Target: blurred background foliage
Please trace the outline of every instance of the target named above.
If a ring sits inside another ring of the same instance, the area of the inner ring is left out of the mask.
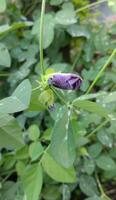
[[[39,97],[39,90],[35,91],[31,96],[31,89],[37,86],[36,80],[40,79],[39,42],[39,30],[41,6],[41,1],[35,0],[19,0],[0,0],[0,100],[0,145],[1,149],[0,154],[0,200],[21,200],[25,199],[30,200],[77,200],[107,200],[116,200],[116,123],[115,125],[116,99],[116,61],[115,56],[96,84],[91,93],[103,92],[104,95],[96,97],[95,101],[112,113],[111,120],[104,123],[103,118],[103,114],[98,116],[94,110],[93,113],[87,111],[79,110],[79,113],[74,113],[71,118],[76,148],[76,156],[74,164],[71,168],[66,168],[55,161],[48,152],[44,153],[43,160],[41,157],[45,149],[51,141],[51,135],[57,114],[63,105],[59,99],[49,92]],[[80,91],[74,92],[61,92],[70,103],[76,98],[85,93],[100,70],[104,66],[116,45],[115,35],[116,33],[116,17],[115,12],[116,6],[114,0],[105,1],[91,7],[89,0],[74,0],[70,1],[66,0],[48,0],[46,4],[46,10],[44,26],[44,65],[46,69],[51,68],[55,71],[79,73],[84,80]],[[55,97],[55,111],[46,110],[44,102],[54,100]],[[8,96],[16,98],[22,102],[21,106],[18,102],[11,100],[11,104],[8,99],[4,100]],[[65,117],[60,121],[59,131],[65,121]],[[43,185],[42,190],[42,167],[44,168],[43,177]],[[31,98],[31,102],[29,106],[29,98]],[[42,165],[38,164],[41,159]],[[25,190],[27,197],[23,194]],[[103,8],[107,8],[105,12]],[[105,125],[100,127],[103,123]]]

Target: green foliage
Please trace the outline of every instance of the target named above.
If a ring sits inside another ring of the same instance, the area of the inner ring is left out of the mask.
[[[53,128],[51,142],[51,147],[50,145],[51,152],[55,160],[60,164],[65,167],[69,167],[74,163],[75,155],[75,147],[73,135],[69,122],[70,124],[70,117],[71,113],[70,109],[69,112],[65,107],[61,109],[56,117],[56,121],[55,124]],[[59,132],[59,128],[60,126],[60,130]]]
[[[59,182],[71,183],[76,182],[76,173],[73,167],[69,168],[65,168],[58,164],[51,156],[51,155],[48,154],[50,153],[45,153],[42,159],[42,164],[44,169],[49,176],[55,180]]]
[[[14,117],[7,114],[1,114],[0,119],[0,145],[1,147],[14,148],[12,147],[16,148],[20,148],[24,143],[23,138],[23,134],[19,125],[18,124],[17,120]]]
[[[41,72],[41,64],[39,56],[40,52],[40,21],[41,5],[42,1],[35,1],[29,0],[28,3],[24,0],[0,0],[0,85],[0,200],[69,200],[73,199],[86,200],[114,200],[116,194],[109,196],[110,192],[110,185],[114,185],[116,178],[116,149],[115,145],[116,141],[116,92],[115,45],[116,43],[114,39],[116,28],[113,20],[101,22],[97,18],[91,11],[89,5],[88,9],[84,8],[89,2],[88,0],[83,1],[79,0],[50,0],[46,1],[46,12],[44,16],[43,31],[42,29],[43,39],[44,58],[43,65],[45,72],[45,76]],[[83,79],[83,83],[81,87],[78,91],[64,91],[48,85],[48,79],[51,74],[56,72],[69,73],[79,73]],[[108,3],[111,7],[115,2],[109,0]]]
[[[24,186],[24,188],[25,194],[27,199],[30,200],[35,199],[33,200],[38,200],[39,195],[41,190],[42,184],[42,171],[41,166],[37,163],[35,164],[34,164],[27,166],[21,176],[22,182]]]

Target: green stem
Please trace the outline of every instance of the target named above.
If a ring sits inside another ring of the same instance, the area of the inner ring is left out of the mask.
[[[60,96],[56,90],[52,87],[51,88],[52,90],[56,95],[62,102],[63,104],[67,105],[67,104],[63,97]]]
[[[40,60],[41,72],[44,76],[45,73],[44,66],[43,51],[43,38],[44,24],[44,20],[45,8],[46,0],[42,0],[41,12],[40,23],[40,39],[39,37],[40,45]]]
[[[106,120],[95,128],[91,133],[87,135],[87,138],[89,138],[95,133],[98,131],[109,122],[109,119],[106,119]]]
[[[114,49],[112,53],[104,65],[101,69],[92,83],[86,93],[87,94],[91,91],[93,87],[101,76],[103,72],[109,64],[114,56],[116,52],[116,49]]]
[[[2,184],[11,176],[14,171],[11,171],[1,182]]]
[[[76,10],[77,13],[82,11],[86,9],[89,9],[93,7],[102,3],[106,2],[108,0],[100,0],[102,1],[95,2],[87,5],[83,7]]]
[[[106,200],[110,200],[112,199],[108,197],[105,193],[103,188],[101,184],[98,176],[97,173],[95,175],[98,186],[101,194],[101,198],[102,196],[104,199],[104,196]]]

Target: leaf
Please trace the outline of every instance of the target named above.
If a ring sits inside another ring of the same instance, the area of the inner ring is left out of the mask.
[[[25,162],[19,161],[16,163],[16,170],[18,175],[21,176],[23,173],[25,169],[26,165],[23,163]]]
[[[108,117],[108,113],[106,109],[101,106],[100,104],[87,100],[80,100],[76,99],[73,101],[73,105],[78,108],[80,108],[89,112],[92,112],[97,114],[101,116],[102,117]]]
[[[41,166],[37,163],[35,164],[33,164],[26,167],[24,172],[21,177],[24,189],[24,190],[26,197],[27,200],[38,200],[41,190],[43,180],[41,179],[43,179],[42,176],[42,170]]]
[[[101,154],[102,149],[102,145],[100,143],[96,143],[92,145],[91,145],[88,150],[90,156],[94,158],[97,158],[95,157],[99,156],[100,152]]]
[[[42,193],[42,195],[43,199],[48,200],[58,200],[61,196],[61,192],[59,191],[59,187],[56,186],[58,185],[52,185],[52,188],[50,184],[48,186],[48,184],[43,188]]]
[[[19,181],[18,182],[8,181],[10,180],[6,181],[2,184],[2,188],[0,188],[0,200],[22,200],[24,196],[23,192],[22,187]]]
[[[30,126],[28,130],[29,132],[29,137],[32,141],[36,141],[39,137],[40,135],[40,131],[38,126],[34,124]]]
[[[102,144],[110,148],[112,148],[113,144],[113,137],[111,133],[107,133],[109,132],[105,129],[104,129],[100,131],[99,131],[97,135],[97,137]]]
[[[74,10],[73,4],[71,3],[67,3],[63,4],[62,10],[57,12],[55,18],[56,23],[58,24],[65,25],[69,25],[73,24],[77,22],[76,15],[76,14]]]
[[[28,151],[28,147],[29,146],[25,145],[24,146],[16,151],[15,158],[17,160],[23,160],[28,159],[29,155]]]
[[[51,0],[50,3],[50,5],[55,6],[57,6],[61,4],[64,0]]]
[[[88,39],[90,38],[90,33],[88,29],[87,28],[87,27],[80,25],[74,24],[72,25],[67,28],[67,32],[73,37],[84,37]]]
[[[39,100],[39,97],[41,93],[41,91],[37,90],[33,91],[32,91],[30,103],[29,108],[30,111],[41,111],[46,109],[46,106],[42,104]]]
[[[106,95],[106,92],[97,92],[99,93],[88,94],[82,95],[76,99],[80,100],[83,100],[94,99],[98,97],[100,97]]]
[[[62,108],[58,114],[56,119],[55,124],[53,128],[51,141],[51,145],[50,148],[51,154],[56,161],[64,167],[68,167],[72,165],[74,161],[75,157],[75,148],[72,131],[70,125],[69,127],[70,115],[70,110],[68,111],[69,110],[65,107],[62,107]]]
[[[55,25],[53,16],[50,14],[46,14],[44,17],[44,23],[43,32],[44,30],[43,35],[43,48],[45,49],[49,47],[52,42],[54,38],[54,25]],[[38,40],[40,37],[40,18],[36,21],[35,22],[32,30],[32,34],[37,36]],[[49,23],[49,27],[48,25]]]
[[[6,171],[7,171],[13,168],[16,162],[16,161],[13,155],[7,154],[5,154],[3,164],[3,170]]]
[[[87,200],[103,200],[103,199],[95,195],[95,196],[88,198],[84,199]]]
[[[36,142],[31,143],[29,147],[29,154],[32,161],[34,161],[40,157],[40,156],[43,152],[43,148],[41,144],[41,143],[36,141]]]
[[[110,44],[111,46],[108,33],[106,30],[106,26],[103,26],[99,28],[98,31],[95,32],[94,37],[93,43],[96,49],[96,51],[103,52],[107,52],[109,48]]]
[[[3,13],[6,9],[7,3],[6,5],[6,0],[0,0],[0,13]]]
[[[31,93],[31,85],[28,79],[27,79],[23,81],[16,89],[12,95],[12,96],[5,98],[0,101],[0,113],[13,113],[25,110],[26,108],[27,110],[30,101]]]
[[[96,161],[98,167],[104,170],[108,171],[116,169],[116,165],[114,161],[110,156],[106,155],[103,155],[99,156],[99,157]]]
[[[6,46],[2,43],[0,43],[0,66],[6,67],[10,67],[11,65],[11,58],[8,50]]]
[[[22,147],[24,144],[21,130],[15,118],[7,114],[1,114],[0,117],[0,147],[13,148],[17,149],[18,148]]]
[[[107,94],[107,97],[106,95],[103,101],[105,103],[107,103],[116,102],[116,91],[114,92],[110,92],[112,93]]]
[[[83,58],[85,61],[89,63],[89,61],[90,63],[93,58],[94,52],[94,47],[95,49],[94,44],[92,38],[92,37],[88,39],[87,40],[83,48],[84,53]],[[94,68],[93,74],[96,74],[96,70]],[[93,78],[94,80],[94,77]]]
[[[81,175],[79,183],[80,188],[84,194],[86,194],[88,196],[94,196],[96,193],[96,195],[100,193],[98,193],[97,185],[93,177],[86,175]]]
[[[85,159],[84,162],[84,166],[85,172],[89,175],[91,175],[94,171],[95,169],[95,165],[93,160],[91,159]]]
[[[72,183],[76,182],[76,173],[73,167],[69,168],[65,168],[58,164],[51,156],[51,155],[46,152],[43,157],[42,160],[42,165],[44,169],[49,176],[55,180],[59,182],[68,183]]]

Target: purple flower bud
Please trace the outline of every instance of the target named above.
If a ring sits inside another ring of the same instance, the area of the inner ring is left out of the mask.
[[[52,74],[50,78],[48,80],[48,84],[61,89],[70,90],[78,90],[76,89],[80,88],[82,82],[82,78],[78,75],[69,73],[56,73]]]

